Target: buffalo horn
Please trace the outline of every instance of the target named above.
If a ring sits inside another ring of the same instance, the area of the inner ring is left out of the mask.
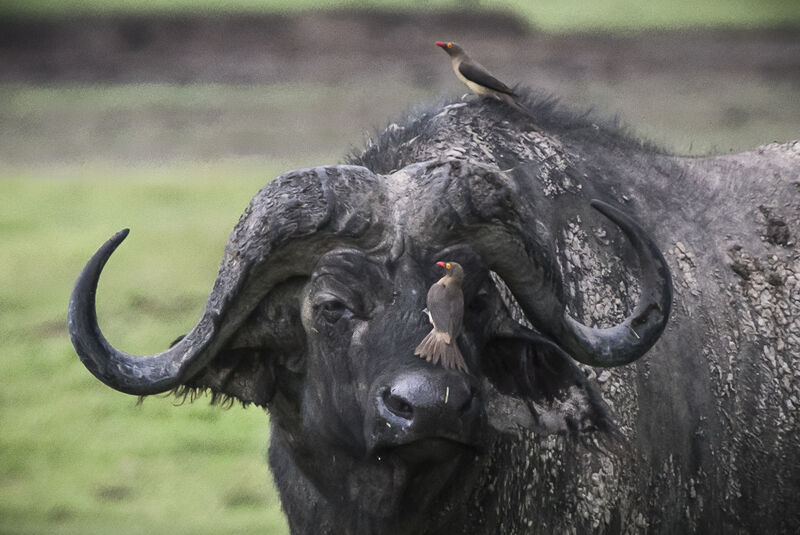
[[[100,248],[85,266],[76,283],[70,300],[68,322],[72,342],[83,363],[97,378],[113,388],[129,394],[146,395],[167,391],[185,382],[206,366],[274,285],[295,276],[308,275],[319,256],[332,247],[339,245],[371,247],[380,242],[383,234],[382,218],[371,212],[381,204],[374,199],[383,193],[379,178],[363,167],[341,165],[293,171],[276,178],[255,196],[228,240],[220,270],[202,316],[193,329],[175,345],[161,353],[148,356],[133,356],[114,348],[101,333],[96,316],[95,297],[100,274],[110,256],[128,234],[127,229],[117,233]]]
[[[504,279],[525,313],[534,324],[551,337],[578,362],[594,366],[611,367],[627,364],[643,356],[658,339],[666,327],[672,303],[672,282],[669,268],[663,256],[653,241],[634,220],[619,210],[601,201],[593,200],[590,205],[615,223],[623,231],[637,254],[641,275],[641,294],[633,313],[617,325],[607,328],[592,328],[581,323],[567,314],[563,285],[554,259],[541,254],[542,244],[529,235],[517,236],[511,243],[527,253],[538,251],[535,262],[528,253],[519,255],[530,260],[526,266],[510,265],[506,262],[491,267]],[[524,229],[519,229],[523,234],[527,234]]]

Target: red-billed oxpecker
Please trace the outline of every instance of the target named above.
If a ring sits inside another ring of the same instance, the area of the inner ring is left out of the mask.
[[[436,365],[440,360],[445,368],[455,368],[462,371],[467,372],[467,367],[456,342],[462,328],[464,301],[461,287],[464,275],[461,265],[455,262],[437,262],[437,266],[442,267],[445,271],[445,275],[430,287],[427,296],[427,307],[426,311],[433,327],[431,331],[415,349],[415,354]]]
[[[444,50],[450,56],[453,70],[457,77],[474,93],[480,96],[492,97],[507,103],[511,107],[532,119],[531,113],[516,101],[514,91],[505,84],[496,78],[483,66],[469,57],[463,49],[457,43],[437,41],[435,44]]]

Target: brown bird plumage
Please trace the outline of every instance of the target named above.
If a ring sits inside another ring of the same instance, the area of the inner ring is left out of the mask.
[[[515,92],[501,81],[496,78],[484,67],[479,63],[470,58],[460,46],[452,42],[445,42],[437,41],[436,45],[443,49],[450,57],[453,70],[457,77],[474,93],[481,96],[489,96],[505,102],[513,108],[527,116],[532,118],[531,113],[517,102]]]
[[[468,369],[457,345],[457,339],[461,331],[462,325],[464,301],[461,287],[464,276],[462,267],[458,263],[452,262],[436,262],[439,266],[445,268],[445,275],[430,288],[427,295],[427,312],[433,327],[431,331],[415,349],[415,354],[436,365],[440,360],[445,368],[455,368],[467,373]]]

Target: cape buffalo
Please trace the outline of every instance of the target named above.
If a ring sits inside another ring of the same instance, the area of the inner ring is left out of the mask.
[[[75,285],[68,316],[73,343],[87,369],[112,388],[134,395],[211,390],[215,399],[232,398],[263,407],[271,413],[270,465],[293,533],[798,533],[800,527],[797,498],[800,493],[800,258],[796,246],[800,216],[800,142],[766,146],[747,153],[704,158],[675,157],[629,137],[619,129],[561,111],[551,100],[522,97],[534,120],[494,100],[457,101],[393,124],[347,164],[289,171],[269,183],[256,195],[234,229],[202,318],[186,336],[157,356],[133,357],[110,346],[98,328],[93,299],[101,269],[128,232],[118,233],[93,256]],[[435,261],[458,261],[465,270],[463,327],[458,343],[470,372],[436,367],[413,354],[430,327],[424,310],[427,288],[441,276]]]

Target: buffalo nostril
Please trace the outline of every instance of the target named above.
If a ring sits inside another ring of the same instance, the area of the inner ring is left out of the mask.
[[[376,395],[376,407],[380,416],[379,425],[383,426],[385,421],[391,427],[395,424],[401,425],[407,431],[413,429],[413,434],[434,435],[448,432],[459,433],[458,429],[473,421],[479,413],[480,397],[477,387],[460,374],[444,372],[434,373],[426,371],[418,371],[397,375],[390,384],[381,386]]]
[[[383,400],[384,404],[392,413],[405,419],[411,419],[413,416],[413,407],[408,401],[401,396],[391,393],[388,389],[383,392]]]

